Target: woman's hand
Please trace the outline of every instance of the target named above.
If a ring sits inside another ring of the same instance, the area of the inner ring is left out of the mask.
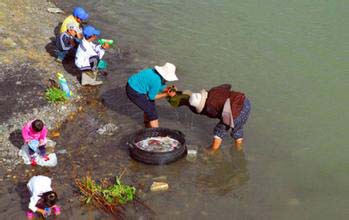
[[[175,96],[176,95],[176,91],[174,91],[168,90],[167,95],[171,97]]]
[[[176,95],[176,93],[177,89],[175,85],[170,85],[172,86],[169,86],[163,91],[166,92],[168,96],[172,97]]]

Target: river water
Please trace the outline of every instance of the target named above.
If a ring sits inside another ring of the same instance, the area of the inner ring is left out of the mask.
[[[88,171],[96,177],[116,176],[124,167],[128,170],[124,179],[143,190],[141,197],[157,214],[130,211],[131,218],[184,219],[317,219],[348,219],[349,185],[348,110],[349,104],[347,96],[349,87],[348,66],[349,51],[348,6],[345,1],[305,0],[285,1],[267,0],[263,1],[251,0],[242,1],[228,0],[214,1],[204,0],[178,1],[160,0],[122,0],[58,1],[59,6],[69,11],[72,6],[79,4],[88,9],[91,17],[90,22],[102,30],[102,37],[116,39],[118,44],[105,56],[109,64],[109,80],[100,90],[96,98],[97,105],[89,100],[87,110],[62,128],[62,137],[56,141],[70,152],[64,159],[63,165],[52,171],[41,171],[55,176],[59,188],[65,189],[62,200],[63,206],[67,208],[63,219],[87,219],[84,209],[78,209],[78,199],[69,186],[63,187],[73,170],[81,175]],[[191,114],[187,109],[172,109],[165,101],[158,101],[161,126],[182,130],[186,135],[187,143],[200,147],[197,161],[191,162],[184,159],[167,166],[148,166],[135,162],[129,158],[125,145],[128,135],[142,126],[142,113],[128,101],[124,93],[124,86],[128,77],[138,70],[166,62],[176,63],[179,79],[178,88],[196,91],[229,82],[234,89],[246,93],[252,104],[252,113],[245,128],[245,138],[244,153],[238,153],[231,148],[232,139],[227,138],[220,152],[214,156],[204,154],[203,149],[209,144],[213,127],[217,121]],[[106,122],[114,122],[119,128],[117,135],[102,138],[91,131]],[[171,187],[167,193],[149,193],[149,187],[154,178],[164,176]],[[95,219],[104,217],[94,213]]]

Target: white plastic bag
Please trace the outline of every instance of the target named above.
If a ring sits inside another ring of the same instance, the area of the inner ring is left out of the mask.
[[[41,166],[53,167],[57,165],[57,158],[55,153],[48,154],[48,156],[49,160],[45,161],[46,160],[36,153],[34,154],[36,163]],[[29,149],[27,144],[26,144],[24,145],[23,145],[19,152],[19,156],[22,157],[24,164],[31,164],[30,156],[29,153]]]

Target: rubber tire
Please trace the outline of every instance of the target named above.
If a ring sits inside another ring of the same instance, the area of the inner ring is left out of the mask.
[[[183,157],[187,154],[187,148],[185,142],[185,135],[181,132],[177,130],[173,130],[166,128],[150,128],[148,129],[144,129],[137,132],[130,138],[129,144],[129,148],[130,156],[134,159],[138,161],[142,162],[146,164],[158,165],[162,165],[171,163]],[[136,147],[135,143],[150,137],[156,137],[161,136],[168,136],[179,141],[181,146],[172,151],[166,152],[154,152],[146,151]]]

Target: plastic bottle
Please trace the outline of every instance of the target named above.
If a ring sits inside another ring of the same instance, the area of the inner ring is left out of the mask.
[[[47,217],[51,215],[51,209],[47,207],[44,209],[46,213],[46,216],[44,214],[44,218],[45,217]]]
[[[72,95],[72,93],[69,88],[67,83],[66,79],[65,79],[63,74],[58,72],[56,75],[59,81],[59,84],[61,88],[65,93],[67,97],[71,97]]]
[[[109,39],[102,39],[104,38],[100,39],[97,40],[100,45],[101,43],[101,45],[106,43],[110,45],[111,45],[115,42],[113,40]]]

